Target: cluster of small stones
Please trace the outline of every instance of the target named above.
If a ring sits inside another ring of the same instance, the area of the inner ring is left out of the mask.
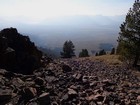
[[[51,63],[45,67],[34,71],[33,75],[25,75],[13,73],[2,69],[0,71],[0,105],[140,105],[140,78],[132,74],[132,71],[128,69],[124,66],[110,66],[102,62],[96,60],[94,61],[87,59],[79,60],[81,59],[65,59],[61,60],[57,60]]]

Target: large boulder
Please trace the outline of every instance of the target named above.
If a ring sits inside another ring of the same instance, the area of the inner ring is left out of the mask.
[[[5,52],[5,51],[8,47],[7,39],[4,37],[0,36],[0,53]]]
[[[0,68],[8,69],[9,68],[13,68],[15,65],[15,50],[9,47],[8,48],[8,43],[7,38],[6,38],[2,36],[0,36]]]
[[[7,28],[0,31],[0,63],[0,68],[6,69],[10,71],[26,74],[31,74],[33,71],[41,66],[41,62],[42,52],[38,50],[34,43],[30,41],[29,37],[28,36],[24,36],[18,33],[17,29],[15,28]]]

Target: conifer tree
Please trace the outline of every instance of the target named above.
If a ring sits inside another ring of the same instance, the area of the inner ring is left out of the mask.
[[[62,59],[63,58],[72,58],[70,57],[75,56],[74,49],[75,51],[74,47],[75,47],[71,40],[67,41],[66,40],[63,46],[63,52],[61,52]]]
[[[106,55],[106,53],[104,49],[100,50],[98,54],[99,56],[104,55]]]
[[[79,53],[79,57],[89,57],[88,50],[86,49],[82,49],[82,52]]]
[[[120,35],[118,39],[118,44],[117,53],[118,53],[122,56],[123,60],[128,61],[134,66],[136,66],[139,60],[140,56],[140,1],[138,0],[136,0],[134,4],[133,3],[133,8],[130,8],[130,9],[126,16],[125,21],[125,23],[124,21],[122,25],[121,23],[120,29],[120,33],[119,33]]]
[[[97,51],[95,55],[96,56],[98,56],[99,55]]]
[[[110,55],[115,54],[115,48],[112,48],[112,49],[110,54],[112,54]]]

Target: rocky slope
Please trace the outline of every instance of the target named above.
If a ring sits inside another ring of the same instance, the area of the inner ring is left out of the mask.
[[[55,60],[44,67],[34,71],[33,75],[25,75],[9,72],[3,69],[0,70],[0,104],[3,105],[59,105],[140,105],[140,78],[132,73],[133,72],[123,65],[121,66],[110,66],[98,60],[92,61],[87,58],[85,59],[71,59]]]

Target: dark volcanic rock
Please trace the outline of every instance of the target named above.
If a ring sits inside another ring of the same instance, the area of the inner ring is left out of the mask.
[[[28,103],[29,101],[30,100],[35,97],[37,93],[35,92],[37,92],[35,88],[29,87],[22,89],[19,93],[21,97],[20,97],[18,102],[19,104],[23,102],[24,102],[24,104]]]
[[[8,47],[8,43],[6,38],[1,36],[0,37],[0,51],[1,53],[6,51],[6,50]]]
[[[63,66],[62,64],[62,69],[64,73],[67,72],[71,72],[72,70],[70,66],[64,64]]]
[[[88,59],[80,60],[82,59],[76,59],[66,59],[56,60],[55,63],[50,63],[43,68],[43,67],[39,69],[35,70],[33,75],[26,75],[15,73],[9,72],[4,69],[0,69],[0,104],[5,105],[61,105],[139,105],[140,101],[140,78],[136,75],[135,75],[133,71],[124,66],[110,66],[104,63],[97,60],[92,61]],[[66,64],[70,70],[65,67],[62,70],[62,65]]]
[[[33,42],[31,42],[28,36],[24,36],[18,33],[16,29],[14,28],[8,28],[6,29],[2,29],[4,30],[0,31],[0,59],[0,68],[2,68],[7,69],[7,70],[16,72],[26,74],[31,74],[33,71],[34,70],[41,66],[41,61],[42,54],[36,47]]]
[[[15,50],[9,47],[8,46],[8,42],[6,37],[5,39],[5,37],[0,35],[0,68],[5,68],[5,69],[9,68],[13,68],[15,66],[15,62],[16,60],[15,61],[16,56],[15,55]]]
[[[12,90],[10,89],[0,89],[0,104],[3,105],[4,105],[9,102],[12,97]]]
[[[44,93],[40,95],[38,99],[40,105],[51,105],[50,100],[50,98],[49,93]]]
[[[45,80],[39,77],[38,76],[35,80],[35,82],[36,84],[41,86],[45,84]]]

